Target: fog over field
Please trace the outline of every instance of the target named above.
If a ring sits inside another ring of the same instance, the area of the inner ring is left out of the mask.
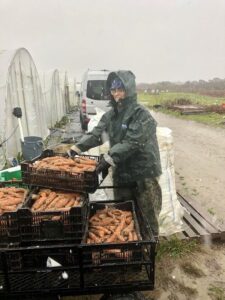
[[[137,75],[137,82],[177,81],[196,80],[202,79],[207,80],[214,77],[225,78],[225,0],[142,0],[138,1],[134,0],[47,0],[43,1],[29,0],[0,0],[0,41],[1,49],[12,49],[24,47],[30,52],[39,71],[57,68],[68,71],[79,80],[86,68],[131,69]]]

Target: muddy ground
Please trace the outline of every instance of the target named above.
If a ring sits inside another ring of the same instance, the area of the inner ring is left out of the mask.
[[[211,214],[214,219],[224,226],[225,214],[225,198],[224,194],[225,190],[225,129],[214,128],[191,121],[182,120],[157,112],[152,112],[152,114],[157,121],[159,126],[164,127],[168,127],[173,130],[176,182],[176,187],[182,193],[189,196]],[[207,300],[207,299],[220,300],[225,299],[225,243],[211,243],[209,239],[206,244],[202,243],[199,251],[181,260],[166,259],[159,262],[156,268],[156,288],[154,293],[147,293],[148,299],[158,299],[162,300],[166,299],[175,300],[190,299]]]
[[[176,180],[176,187],[183,193],[189,195],[192,199],[198,203],[215,218],[218,218],[222,225],[225,215],[224,202],[225,198],[224,194],[225,190],[225,129],[218,128],[214,128],[192,121],[188,121],[176,118],[165,114],[152,112],[152,114],[158,122],[158,126],[163,127],[168,127],[173,131],[174,145],[175,166]]]

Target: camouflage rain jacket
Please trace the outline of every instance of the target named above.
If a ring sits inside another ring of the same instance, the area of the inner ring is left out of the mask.
[[[112,80],[117,76],[121,79],[125,87],[126,93],[126,98],[117,103],[116,103],[112,97],[110,103],[112,108],[104,114],[96,127],[92,131],[84,136],[82,138],[76,145],[82,152],[102,144],[102,135],[105,131],[109,136],[110,148],[109,154],[112,158],[115,164],[114,173],[114,180],[118,183],[128,183],[138,181],[147,178],[158,177],[161,173],[161,169],[160,158],[156,133],[156,122],[147,109],[137,103],[136,87],[135,82],[135,77],[133,73],[129,71],[120,71],[110,73],[107,80],[107,84],[108,92],[111,85]]]

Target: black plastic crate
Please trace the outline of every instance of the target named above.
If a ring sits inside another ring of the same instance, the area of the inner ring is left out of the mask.
[[[102,209],[109,205],[123,210],[133,210],[133,216],[135,220],[136,231],[140,232],[141,240],[130,242],[95,244],[86,244],[88,227],[86,227],[84,238],[80,246],[82,254],[81,266],[82,270],[82,279],[84,283],[84,288],[89,289],[99,290],[99,292],[106,289],[115,290],[118,288],[122,289],[126,286],[130,288],[136,286],[136,290],[150,290],[154,288],[155,258],[155,252],[156,242],[149,227],[144,219],[142,211],[138,208],[133,201],[119,202],[119,203],[105,201],[100,203],[95,202],[90,204],[90,210],[88,220],[98,209]],[[115,249],[120,253],[119,255],[111,254],[106,254],[109,252],[114,252]]]
[[[22,205],[23,204],[19,204],[15,211],[8,212],[4,212],[0,217],[0,246],[1,248],[6,247],[10,247],[16,245],[21,242],[19,228],[18,216],[17,214],[18,210]],[[10,187],[12,187],[10,186],[21,188],[19,187],[27,188],[21,183],[16,183],[12,184],[8,182],[6,183],[2,182],[0,185],[0,190],[1,192],[1,188]],[[24,196],[24,202],[26,198],[26,193]]]
[[[73,295],[109,293],[125,293],[133,291],[153,290],[154,286],[155,258],[155,250],[156,242],[146,221],[141,210],[134,204],[135,210],[142,240],[134,242],[114,244],[95,244],[66,245],[63,243],[50,246],[22,247],[11,249],[0,249],[0,284],[2,287],[1,291],[6,298],[12,295],[26,296],[33,295]],[[135,260],[108,260],[96,262],[89,258],[92,252],[104,251],[106,249],[114,249],[120,247],[124,251],[133,251],[133,254],[137,248],[139,254],[141,250],[141,255],[136,256]],[[46,263],[49,257],[61,265],[54,267],[48,267]],[[97,205],[110,205],[111,201],[105,201]]]
[[[6,269],[7,271],[10,270],[19,270],[22,268],[21,259],[21,255],[20,251],[15,250],[18,249],[19,249],[20,244],[17,244],[12,247],[8,248],[1,248],[2,253],[1,251],[0,262],[0,270],[2,271]],[[4,252],[4,257],[3,255]],[[14,250],[16,251],[13,251]]]
[[[0,251],[0,295],[5,292],[6,286],[10,283],[8,283],[6,275],[8,271],[15,271],[19,269],[21,269],[21,256],[20,252],[16,252],[6,251],[6,249],[8,250],[11,248],[5,248],[4,246],[4,253],[3,251],[3,247]],[[13,248],[16,248],[16,245],[15,243]],[[19,243],[18,245],[17,249],[18,247],[19,249]],[[0,297],[1,299],[1,295]]]
[[[80,284],[79,255],[78,245],[71,244],[63,246],[59,245],[43,247],[26,247],[4,251],[2,251],[0,261],[0,279],[1,291],[7,295],[11,293],[20,294],[34,293],[38,292],[41,293],[45,290],[50,291],[61,290],[72,288],[80,288]]]
[[[47,157],[58,156],[63,156],[63,153],[55,153],[51,150],[42,152],[44,153],[41,156],[36,158],[29,162],[25,161],[21,163],[21,168],[22,178],[23,182],[29,185],[40,186],[50,188],[58,188],[67,190],[71,191],[86,192],[91,193],[95,192],[100,183],[99,181],[98,174],[96,170],[92,171],[85,171],[82,173],[59,171],[47,169],[37,170],[33,165],[34,161],[40,160]],[[81,157],[85,157],[99,162],[99,156],[85,155],[81,155]]]
[[[142,254],[140,250],[140,247],[136,247],[135,244],[130,243],[126,242],[127,243],[101,243],[101,247],[98,248],[99,243],[90,244],[97,247],[94,252],[87,252],[87,256],[82,258],[85,258],[86,263],[92,263],[96,265],[106,262],[112,262],[116,261],[117,262],[121,261],[121,262],[139,259],[140,260]],[[106,206],[109,208],[113,208],[125,211],[130,211],[132,214],[134,222],[136,232],[139,240],[143,239],[140,234],[140,231],[138,222],[134,208],[134,204],[133,201],[124,201],[126,202],[117,203],[113,202],[105,204],[106,203],[100,203],[96,202],[94,203],[90,203],[89,208],[87,219],[87,223],[85,229],[85,233],[82,242],[86,244],[89,232],[89,220],[98,210],[102,210],[106,208]]]
[[[17,216],[17,212],[16,211],[14,212],[6,212],[2,215],[0,217],[0,247],[8,247],[11,245],[12,245],[16,244],[20,242],[19,225]]]
[[[65,242],[76,243],[80,243],[84,233],[85,223],[87,213],[88,199],[88,195],[84,193],[80,193],[81,201],[82,201],[80,206],[73,207],[67,211],[54,210],[50,211],[32,211],[31,209],[33,202],[32,195],[37,194],[40,189],[41,188],[37,187],[32,189],[27,199],[22,208],[18,210],[18,218],[20,233],[21,242],[25,245],[36,244],[44,243],[45,244]],[[63,191],[61,190],[54,190],[57,191]]]

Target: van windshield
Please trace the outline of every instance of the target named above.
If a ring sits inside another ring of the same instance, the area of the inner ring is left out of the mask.
[[[109,97],[109,95],[107,95],[106,88],[106,80],[89,80],[87,83],[87,97],[92,99],[95,100],[110,100]]]

